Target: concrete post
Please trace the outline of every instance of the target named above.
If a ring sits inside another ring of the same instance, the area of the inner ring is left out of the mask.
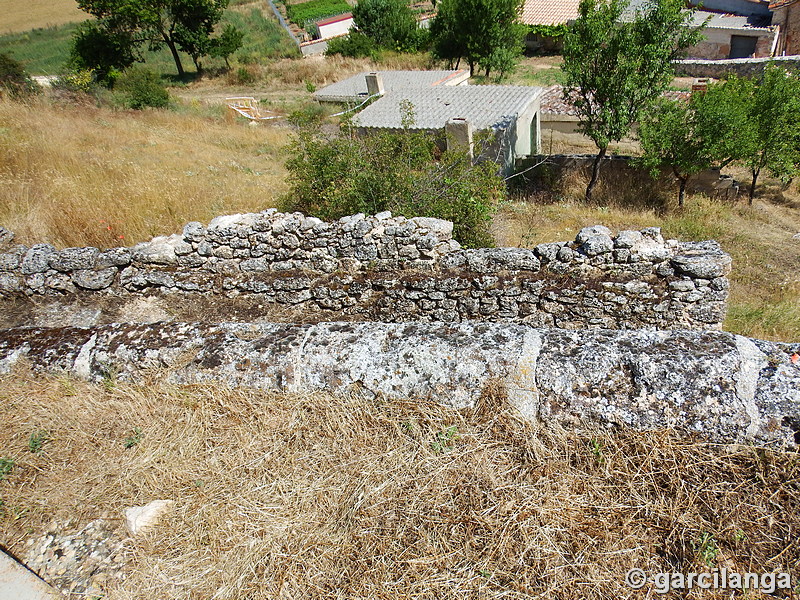
[[[471,124],[467,119],[461,118],[452,118],[445,125],[445,134],[447,142],[447,150],[453,150],[460,149],[466,151],[471,159],[473,158],[473,132]]]
[[[366,81],[368,94],[369,96],[380,95],[382,96],[384,93],[384,86],[383,82],[382,77],[379,73],[375,72],[371,72],[366,75]]]

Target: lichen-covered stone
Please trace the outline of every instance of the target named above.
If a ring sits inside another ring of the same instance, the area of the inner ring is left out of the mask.
[[[112,284],[117,273],[118,269],[114,267],[110,267],[99,270],[77,270],[72,273],[72,280],[74,284],[81,288],[89,290],[99,290],[107,288]]]
[[[22,274],[27,275],[46,272],[49,268],[49,257],[57,251],[50,244],[37,244],[29,249],[22,260],[21,267]]]
[[[176,383],[214,383],[295,392],[323,390],[335,393],[355,392],[392,398],[431,399],[457,408],[473,406],[488,385],[503,384],[511,401],[526,418],[575,427],[598,424],[647,429],[675,428],[723,443],[755,443],[787,448],[800,444],[800,366],[792,358],[800,346],[760,341],[721,332],[538,329],[522,324],[477,323],[335,323],[310,325],[233,323],[213,324],[160,323],[151,325],[116,324],[91,328],[25,328],[0,330],[0,374],[23,360],[39,371],[64,372],[99,382],[111,366],[121,379],[144,380],[157,376]]]
[[[100,250],[92,247],[74,247],[72,248],[66,248],[49,256],[49,266],[54,269],[61,272],[69,272],[74,270],[91,269],[95,268],[95,262]]]

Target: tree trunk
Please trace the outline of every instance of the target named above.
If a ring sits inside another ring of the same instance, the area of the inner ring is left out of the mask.
[[[688,177],[680,178],[679,195],[678,199],[679,207],[684,207],[685,193],[688,181]]]
[[[601,148],[594,160],[592,170],[592,175],[586,190],[585,201],[589,204],[592,200],[592,194],[598,180],[601,161],[605,155],[607,150],[607,145]]]
[[[490,73],[490,68],[491,67],[487,66],[485,72],[485,76],[488,80]]]
[[[474,76],[474,62],[470,59],[468,59],[468,61],[470,72],[470,77]]]
[[[454,69],[457,70],[458,70],[460,65],[461,57],[459,56],[456,61]]]
[[[170,37],[163,33],[163,38],[165,43],[170,50],[176,66],[178,73],[179,77],[183,78],[185,74],[183,66],[176,46],[174,42]]]
[[[761,169],[753,169],[752,172],[752,177],[751,184],[749,190],[749,194],[748,205],[752,205],[755,193],[756,184]]]

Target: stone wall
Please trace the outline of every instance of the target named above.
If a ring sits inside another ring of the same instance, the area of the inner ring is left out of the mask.
[[[520,323],[472,323],[330,323],[308,324],[199,323],[115,324],[89,328],[24,328],[0,330],[0,374],[8,373],[21,364],[36,371],[63,373],[95,381],[111,378],[145,383],[158,379],[179,384],[207,383],[290,392],[358,393],[371,397],[429,399],[456,408],[474,407],[486,389],[502,390],[524,418],[574,428],[605,426],[628,427],[641,430],[675,428],[726,443],[753,443],[792,448],[800,444],[800,346],[753,340],[723,332],[661,331],[632,331],[539,329]]]
[[[674,62],[676,76],[697,77],[710,77],[718,79],[733,74],[742,77],[750,77],[760,75],[768,63],[773,62],[788,69],[797,69],[800,65],[800,56],[782,56],[771,58],[752,58],[717,60],[683,60]]]
[[[322,320],[439,321],[450,322],[466,320],[515,321],[566,328],[594,328],[719,329],[725,315],[731,258],[714,242],[665,241],[657,228],[613,234],[602,225],[582,230],[574,241],[541,244],[533,248],[462,249],[452,238],[452,224],[438,219],[393,217],[387,212],[370,217],[358,214],[330,224],[298,213],[284,215],[271,209],[262,213],[217,217],[207,227],[195,222],[185,226],[182,234],[159,238],[125,249],[69,248],[61,250],[42,244],[29,247],[7,243],[0,250],[0,293],[5,303],[26,300],[65,304],[80,296],[96,303],[108,298],[120,301],[145,296],[165,298],[177,307],[214,298],[232,303],[255,298],[260,308],[280,306]],[[36,324],[27,317],[16,323],[6,321],[0,325]],[[236,320],[227,314],[216,314],[215,320]]]

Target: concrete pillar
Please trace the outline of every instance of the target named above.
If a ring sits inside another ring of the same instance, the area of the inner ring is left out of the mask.
[[[366,75],[366,81],[368,94],[369,96],[380,95],[384,95],[384,86],[383,82],[382,77],[379,73],[375,72],[371,72]]]
[[[445,128],[445,133],[447,144],[447,150],[453,150],[460,149],[466,151],[471,159],[473,156],[473,130],[470,122],[464,118],[454,118],[447,121]]]

